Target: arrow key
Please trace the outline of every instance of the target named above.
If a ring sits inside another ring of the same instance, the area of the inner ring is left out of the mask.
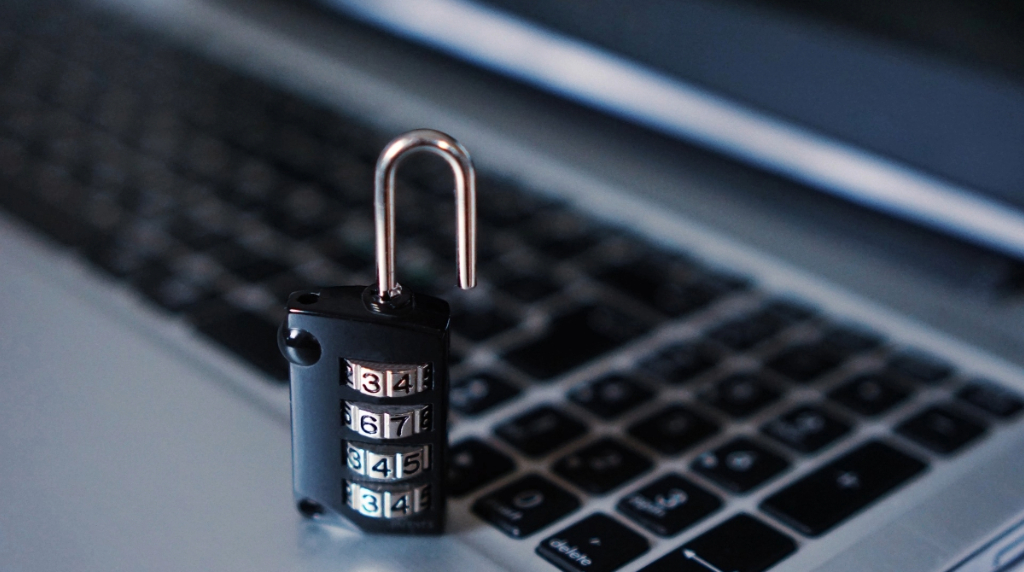
[[[771,567],[794,552],[797,547],[792,539],[755,518],[742,513],[733,517],[642,569],[641,572],[760,572]]]

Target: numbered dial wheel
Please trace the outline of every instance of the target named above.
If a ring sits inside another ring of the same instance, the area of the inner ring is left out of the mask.
[[[348,468],[357,474],[368,479],[383,481],[395,481],[408,479],[421,474],[430,468],[430,445],[426,444],[410,447],[382,447],[350,442],[346,444],[346,461]]]
[[[364,394],[375,397],[401,397],[421,393],[430,389],[430,372],[428,364],[413,365],[401,364],[390,364],[356,360],[346,360],[347,382],[349,386]]]
[[[430,405],[394,406],[385,406],[345,402],[344,407],[344,421],[346,426],[361,435],[372,439],[389,440],[400,439],[429,431],[431,427],[431,416]]]
[[[430,504],[430,485],[406,488],[371,488],[352,482],[346,482],[345,486],[348,506],[365,517],[389,519],[408,517],[428,509]]]

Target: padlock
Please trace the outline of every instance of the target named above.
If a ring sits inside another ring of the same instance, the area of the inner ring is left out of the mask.
[[[443,299],[405,291],[395,280],[395,214],[394,199],[395,173],[401,159],[416,151],[430,151],[447,160],[455,175],[457,273],[461,289],[475,287],[476,239],[475,172],[467,151],[450,136],[433,130],[415,130],[390,141],[376,165],[374,194],[377,277],[376,285],[332,287],[296,292],[289,297],[286,318],[279,331],[279,347],[290,363],[294,495],[301,514],[314,519],[378,533],[437,534],[443,532],[446,516],[446,459],[448,452],[448,414],[449,306]]]

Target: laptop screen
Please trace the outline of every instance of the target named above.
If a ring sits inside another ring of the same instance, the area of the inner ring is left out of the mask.
[[[1024,258],[1024,151],[1024,39],[1012,29],[1021,8],[960,2],[833,2],[826,5],[798,0],[768,2],[567,0],[559,3],[536,0],[431,0],[417,3],[326,0],[333,6],[399,34],[619,116],[714,149],[835,194],[937,228]]]
[[[834,0],[827,2],[818,2],[811,0],[771,0],[756,2],[737,0],[748,3],[766,6],[807,18],[818,19],[825,23],[846,27],[892,41],[973,67],[986,68],[995,73],[1014,77],[1018,81],[1024,81],[1024,36],[1020,32],[1020,24],[1024,19],[1024,4],[1017,2],[974,2],[966,0],[905,0],[897,1]]]
[[[727,0],[727,5],[790,15],[820,26],[836,26],[896,43],[971,67],[983,68],[1024,81],[1024,36],[1020,32],[1020,22],[1024,20],[1024,4],[1008,2],[972,2],[964,0],[912,0],[890,1],[834,0],[827,2],[808,0]],[[656,34],[678,26],[671,14],[682,11],[687,2],[647,0],[636,2],[585,2],[575,1],[547,2],[539,0],[480,0],[481,2],[573,34],[590,36],[591,41],[619,50],[633,52],[647,61],[672,67],[668,46],[678,43],[679,36]]]
[[[555,2],[539,0],[482,0],[489,4],[604,48],[783,118],[788,118],[854,144],[892,156],[971,187],[986,191],[1019,207],[1024,207],[1024,161],[1014,159],[1024,156],[1024,37],[1018,25],[1024,20],[1024,7],[1010,3],[977,3],[949,0],[937,2],[812,2],[804,0],[710,2],[582,0]]]

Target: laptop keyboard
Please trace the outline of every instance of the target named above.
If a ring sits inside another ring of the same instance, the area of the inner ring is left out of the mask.
[[[399,274],[407,287],[447,297],[453,305],[453,417],[478,429],[452,445],[450,487],[457,506],[562,570],[616,570],[651,550],[667,553],[643,570],[765,570],[929,469],[929,465],[978,444],[996,425],[1014,420],[1024,408],[1024,398],[991,380],[971,379],[941,357],[886,340],[885,333],[837,321],[800,300],[775,298],[738,273],[647,244],[641,238],[482,173],[479,183],[481,287],[462,293],[449,287],[453,253],[444,166],[422,161],[401,170],[398,196]],[[371,192],[374,161],[388,134],[198,57],[99,14],[43,2],[9,2],[0,7],[0,86],[3,114],[0,126],[0,206],[209,340],[260,370],[271,383],[286,383],[288,371],[274,341],[287,293],[315,284],[368,284],[373,277]],[[594,511],[592,499],[613,497],[615,511]],[[740,509],[733,501],[755,496]]]

